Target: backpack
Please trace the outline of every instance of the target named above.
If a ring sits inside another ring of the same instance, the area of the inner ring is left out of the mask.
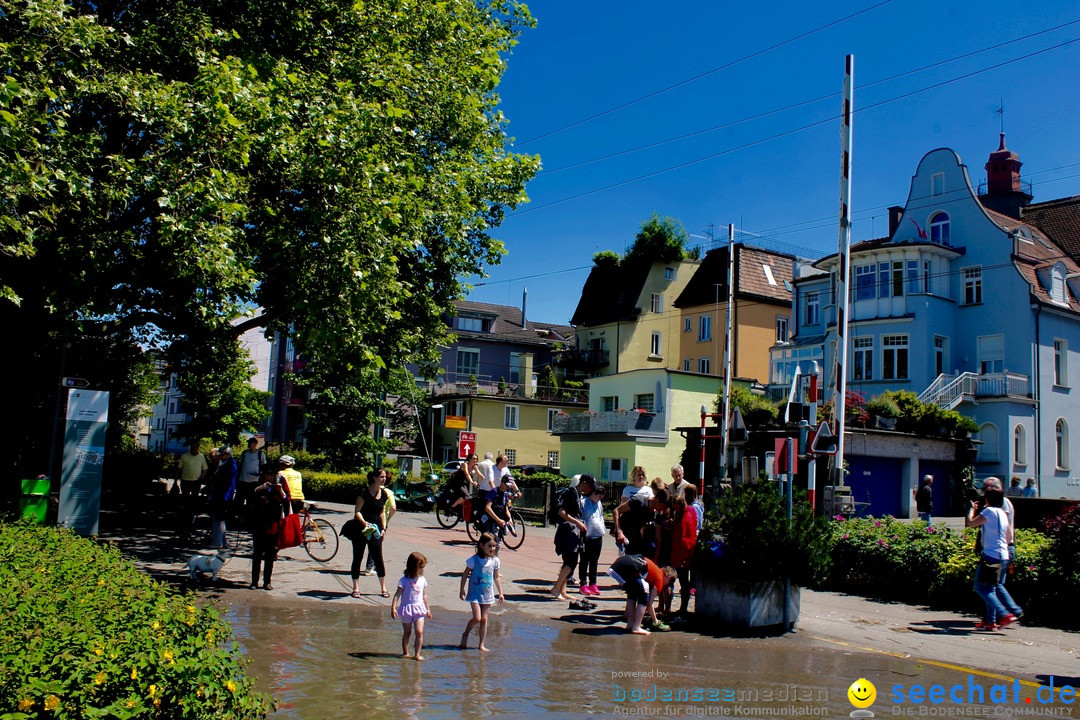
[[[555,496],[548,512],[548,524],[556,526],[566,521],[560,515],[560,511],[563,507],[565,499],[565,493],[570,492],[577,494],[577,490],[572,487],[567,487],[558,492]]]

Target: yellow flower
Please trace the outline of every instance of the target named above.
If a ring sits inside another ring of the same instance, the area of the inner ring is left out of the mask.
[[[134,700],[129,699],[126,704],[127,709],[128,708],[132,708],[136,705],[135,704]]]
[[[22,712],[26,711],[32,708],[35,702],[30,698],[24,698],[19,701],[18,706],[18,710]]]
[[[131,671],[131,679],[133,680],[137,678],[138,674],[137,672],[137,668],[133,667]]]
[[[94,648],[93,652],[100,657],[103,653],[103,649],[99,647],[98,648]]]
[[[165,650],[163,654],[164,659],[168,660],[172,660],[174,656],[173,652],[170,650]]]
[[[152,625],[152,629],[157,630],[160,626],[159,622],[155,620]]]
[[[194,605],[189,604],[186,607],[187,612],[192,613],[194,613],[196,609]]]
[[[99,685],[103,684],[106,678],[106,674],[103,670],[95,676],[94,681],[95,685]]]
[[[101,580],[100,578],[97,584],[99,586],[104,586],[106,583],[105,579],[102,578]]]
[[[44,706],[45,710],[50,711],[55,711],[59,707],[60,703],[59,698],[54,695],[49,695],[44,702]]]
[[[151,684],[148,689],[149,694],[152,698],[153,697],[155,696],[157,692],[157,688],[156,684]]]
[[[204,688],[200,687],[196,689],[196,697],[199,698],[203,697],[203,689]]]
[[[161,698],[155,698],[153,702],[155,708],[160,708],[162,702]]]
[[[235,692],[237,687],[234,681],[230,679],[226,682],[226,686],[229,691],[231,692]]]

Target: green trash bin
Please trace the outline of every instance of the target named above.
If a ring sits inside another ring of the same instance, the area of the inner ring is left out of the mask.
[[[45,476],[40,478],[23,479],[19,510],[21,518],[29,519],[36,524],[44,524],[48,508],[49,495],[51,488],[51,480]]]

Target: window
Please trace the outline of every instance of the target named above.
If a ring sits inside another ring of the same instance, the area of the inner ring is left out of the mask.
[[[672,267],[665,267],[664,277],[666,281],[672,281],[676,279],[676,268]]]
[[[698,340],[699,342],[711,340],[711,315],[701,315],[698,319]]]
[[[1003,369],[1004,341],[1003,335],[993,335],[991,336],[981,336],[977,338],[977,345],[979,364],[979,370],[980,374],[1001,373]]]
[[[519,384],[521,381],[521,376],[520,372],[521,368],[521,353],[517,352],[512,352],[509,356],[509,382],[513,384]]]
[[[622,458],[601,458],[601,479],[611,482],[621,482],[626,479],[625,474],[626,460]]]
[[[1055,339],[1053,344],[1054,348],[1054,384],[1058,386],[1065,387],[1069,386],[1067,368],[1067,342],[1063,339]]]
[[[935,336],[933,340],[935,360],[935,376],[941,375],[947,365],[945,357],[945,350],[946,338],[939,336]]]
[[[464,317],[458,317],[457,328],[462,331],[481,332],[483,331],[483,322],[480,318]]]
[[[1064,418],[1060,418],[1056,421],[1055,428],[1055,451],[1056,465],[1057,469],[1066,470],[1069,468],[1069,448],[1068,427]]]
[[[548,451],[547,456],[547,466],[553,468],[559,468],[559,451]]]
[[[520,406],[516,405],[504,405],[504,428],[506,429],[517,430],[519,425],[519,418]]]
[[[990,422],[981,426],[978,433],[978,438],[981,444],[977,444],[976,458],[976,462],[987,463],[999,462],[999,449],[1000,443],[998,427]]]
[[[805,324],[810,325],[814,325],[819,323],[820,299],[818,292],[808,292],[806,298],[806,303]]]
[[[1027,465],[1026,454],[1026,432],[1023,425],[1017,424],[1014,429],[1013,438],[1013,461],[1015,465]]]
[[[601,410],[605,412],[612,412],[618,408],[618,396],[605,396],[601,398]]]
[[[655,330],[651,335],[650,354],[654,356],[661,356],[662,340],[661,332]]]
[[[980,266],[973,268],[966,268],[963,270],[964,284],[964,305],[982,304],[982,270]]]
[[[869,265],[857,266],[855,269],[856,276],[855,281],[855,299],[858,300],[876,299],[875,282],[875,268],[873,264]]]
[[[944,173],[934,173],[931,177],[931,196],[938,196],[944,194]]]
[[[923,280],[923,291],[927,293],[932,293],[930,278],[931,278],[931,260],[924,260],[922,264]]]
[[[707,357],[701,357],[698,361],[698,373],[705,374],[711,374],[711,358]]]
[[[683,371],[687,371],[687,372],[691,371],[692,362],[690,358],[686,358],[683,362]]]
[[[853,349],[852,380],[857,381],[868,381],[873,379],[873,337],[857,337],[853,339]]]
[[[652,293],[651,298],[651,311],[654,313],[661,313],[663,310],[663,295],[660,293]]]
[[[1050,272],[1050,277],[1051,281],[1049,295],[1052,302],[1059,305],[1068,305],[1065,281],[1065,271],[1064,266],[1059,263],[1052,268]]]
[[[506,457],[509,465],[516,465],[516,449],[506,448],[508,449],[504,449],[503,453]]]
[[[929,225],[930,235],[930,239],[932,243],[950,246],[950,219],[946,212],[938,212],[931,217]]]
[[[908,339],[906,335],[886,335],[882,337],[883,357],[883,369],[882,378],[886,380],[899,380],[908,378]]]
[[[882,298],[886,298],[890,297],[889,266],[889,262],[883,262],[878,264],[878,269],[877,288]]]
[[[785,317],[776,317],[776,342],[787,342],[789,335],[789,318]]]
[[[459,349],[457,351],[456,373],[461,376],[478,375],[480,350],[471,349]]]
[[[177,414],[177,404],[175,400],[171,400],[169,404],[168,414],[172,415],[173,414]]]
[[[894,261],[892,264],[892,279],[891,288],[893,297],[901,297],[904,293],[904,265],[903,261]]]
[[[643,410],[647,412],[653,412],[655,407],[655,399],[652,393],[642,394],[635,395],[635,407],[640,410]]]
[[[554,418],[559,414],[560,410],[556,409],[549,408],[547,411],[547,429],[549,432],[553,430]]]
[[[906,291],[909,294],[925,292],[925,290],[921,284],[919,270],[919,260],[907,260],[906,265],[907,286]]]
[[[692,332],[693,326],[693,319],[690,317],[684,317],[684,327],[683,332]]]

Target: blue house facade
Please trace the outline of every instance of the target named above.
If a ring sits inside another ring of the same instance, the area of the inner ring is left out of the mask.
[[[1080,383],[1080,302],[1080,265],[1054,238],[1075,229],[1036,222],[1029,192],[1020,179],[1020,159],[1005,147],[1003,134],[999,148],[986,162],[987,179],[977,192],[960,157],[950,149],[931,150],[919,163],[904,207],[890,209],[889,236],[855,244],[851,252],[847,373],[848,389],[870,398],[886,390],[910,390],[926,401],[955,409],[979,422],[975,474],[1034,480],[1043,497],[1080,497],[1080,473],[1070,460],[1070,447],[1080,426],[1080,411],[1071,389]],[[794,332],[790,342],[772,348],[774,376],[786,370],[791,357],[823,355],[826,387],[836,366],[836,254],[814,264],[822,273],[794,281],[793,311]],[[899,482],[910,487],[921,473],[913,468]],[[1080,197],[1065,201],[1080,207]],[[901,487],[899,495],[906,498],[909,488]]]

